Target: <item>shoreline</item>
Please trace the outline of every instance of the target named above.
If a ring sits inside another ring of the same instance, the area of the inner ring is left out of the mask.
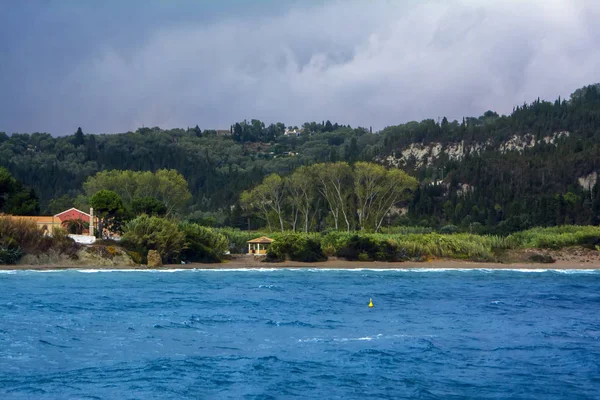
[[[161,267],[133,266],[115,266],[73,265],[0,265],[0,271],[16,271],[35,270],[39,271],[62,270],[167,270],[229,270],[284,269],[304,269],[345,270],[360,269],[393,270],[401,269],[405,270],[434,269],[446,270],[451,269],[462,270],[466,269],[529,270],[600,270],[600,263],[595,263],[572,261],[558,261],[554,263],[491,263],[441,259],[427,262],[367,262],[335,260],[313,263],[305,263],[289,261],[277,263],[268,263],[243,257],[220,263],[204,264],[200,263],[180,264],[167,264]]]

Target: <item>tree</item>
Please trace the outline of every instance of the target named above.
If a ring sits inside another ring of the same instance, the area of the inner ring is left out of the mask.
[[[174,214],[178,211],[183,211],[185,206],[191,198],[187,183],[184,177],[177,171],[173,169],[162,169],[155,172],[156,186],[154,187],[156,195],[155,197],[163,202],[166,208],[166,215],[170,216]]]
[[[309,219],[311,211],[311,206],[314,201],[315,193],[315,187],[310,168],[302,165],[300,168],[296,169],[292,175],[287,179],[285,185],[289,195],[289,202],[292,207],[292,230],[296,230],[297,213],[301,214],[303,218],[304,231],[308,233],[309,227]]]
[[[285,227],[283,218],[284,194],[285,196],[284,182],[280,176],[276,174],[271,174],[259,185],[249,191],[244,192],[240,200],[244,207],[249,210],[258,210],[262,212],[271,231],[271,226],[269,222],[269,214],[272,210],[277,216],[280,222],[281,232],[285,231]]]
[[[55,215],[65,210],[67,210],[75,206],[75,199],[67,194],[51,199],[47,207],[47,213],[51,215]]]
[[[6,168],[0,167],[0,210],[3,210],[6,202],[9,196],[14,190],[15,185],[16,181]]]
[[[8,198],[5,208],[8,214],[26,216],[32,216],[39,215],[40,210],[38,198],[34,190],[24,188],[20,182],[17,181],[15,190]]]
[[[354,188],[357,199],[357,211],[359,226],[361,230],[366,229],[370,217],[374,208],[376,199],[380,192],[380,187],[385,184],[386,172],[385,168],[377,164],[362,162],[357,162],[354,167]]]
[[[102,234],[104,228],[111,230],[118,229],[118,218],[123,211],[123,203],[121,197],[113,191],[104,189],[99,191],[92,196],[89,201],[99,219],[100,219],[99,228],[100,233]]]
[[[164,262],[174,262],[178,260],[181,253],[185,248],[185,234],[179,230],[178,226],[173,221],[162,218],[142,215],[126,223],[124,227],[123,243],[141,254],[144,258],[149,250],[155,250],[159,252]]]
[[[145,214],[153,216],[163,216],[167,213],[167,209],[164,203],[154,197],[146,196],[147,197],[134,198],[131,205],[132,212],[136,215]]]
[[[126,207],[131,207],[133,200],[137,198],[152,197],[162,202],[166,208],[166,216],[171,216],[179,212],[183,212],[187,203],[191,198],[187,183],[184,177],[178,171],[174,170],[161,169],[153,173],[149,171],[123,171],[115,170],[99,172],[84,183],[84,189],[90,195],[104,189],[113,191],[120,195]]]
[[[38,198],[36,193],[33,189],[29,189],[23,186],[23,184],[15,179],[6,168],[0,167],[0,212],[6,212],[7,214],[29,216],[39,215],[40,208]]]
[[[342,215],[345,221],[348,233],[351,229],[349,203],[349,198],[352,193],[352,171],[348,164],[344,162],[337,162],[339,163],[317,164],[312,167],[317,184],[318,191],[326,201],[334,221],[335,229],[339,230],[339,220]]]
[[[84,134],[83,133],[81,127],[78,127],[78,128],[72,140],[72,144],[77,147],[85,144]]]

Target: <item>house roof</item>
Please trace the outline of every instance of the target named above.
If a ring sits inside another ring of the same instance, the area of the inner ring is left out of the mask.
[[[73,210],[85,215],[89,217],[91,217],[90,214],[84,212],[80,210],[73,207],[74,208],[71,208],[55,215],[53,216],[60,218],[60,214],[61,215]]]
[[[15,219],[26,220],[35,222],[39,224],[45,224],[60,223],[60,221],[56,221],[53,216],[17,216],[7,215],[6,217],[13,219]]]
[[[275,240],[264,236],[251,240],[250,240],[246,243],[253,244],[269,244],[273,242]]]

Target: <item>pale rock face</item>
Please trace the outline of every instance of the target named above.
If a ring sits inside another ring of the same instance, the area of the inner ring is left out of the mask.
[[[399,154],[395,153],[384,159],[376,159],[376,161],[382,162],[390,166],[401,167],[407,164],[410,159],[415,159],[417,168],[424,166],[431,166],[442,154],[446,154],[450,160],[461,161],[467,154],[479,154],[485,150],[493,148],[493,142],[489,140],[481,143],[475,143],[467,146],[463,141],[456,143],[450,143],[445,146],[438,142],[433,142],[428,144],[414,143],[403,149]],[[536,140],[534,135],[530,134],[526,134],[522,136],[515,135],[507,141],[502,143],[498,146],[498,150],[503,153],[511,151],[523,152],[525,149],[534,147],[542,143],[556,145],[558,139],[565,138],[570,136],[570,132],[566,131],[562,131],[554,133],[539,140]]]
[[[596,184],[598,180],[598,173],[595,171],[589,174],[578,178],[578,182],[583,189],[587,190],[591,190]]]
[[[408,207],[395,207],[395,206],[391,208],[389,212],[390,215],[397,215],[402,216],[408,213]]]
[[[162,260],[160,255],[158,251],[154,250],[149,250],[148,254],[147,255],[147,266],[150,267],[159,267],[163,266]]]
[[[459,188],[457,191],[457,196],[461,197],[466,195],[469,193],[473,192],[475,189],[475,187],[466,183],[460,183],[458,184]]]

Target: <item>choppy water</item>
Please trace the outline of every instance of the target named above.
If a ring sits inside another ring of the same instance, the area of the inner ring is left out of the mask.
[[[0,272],[0,399],[150,399],[161,398],[255,399],[304,398],[335,399],[417,398],[432,399],[485,398],[562,399],[600,398],[600,272],[433,271],[371,271],[276,270],[257,271],[95,272]],[[366,307],[371,296],[376,306],[372,309]]]

